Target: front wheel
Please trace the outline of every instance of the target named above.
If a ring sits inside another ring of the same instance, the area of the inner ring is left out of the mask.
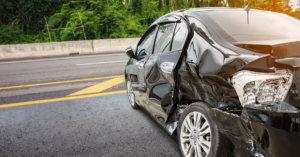
[[[182,156],[187,157],[212,157],[216,156],[221,157],[227,156],[227,155],[223,140],[209,114],[208,114],[211,108],[205,103],[198,102],[192,104],[187,108],[185,110],[182,114],[179,121],[179,126],[177,131],[179,144],[179,148]]]
[[[136,110],[139,109],[140,109],[140,107],[135,101],[135,96],[132,89],[131,82],[129,81],[127,81],[127,90],[128,98],[132,108]]]

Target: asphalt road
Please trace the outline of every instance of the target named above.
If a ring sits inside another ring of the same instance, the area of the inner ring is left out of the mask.
[[[128,102],[127,96],[125,92],[126,88],[123,75],[125,66],[128,59],[124,54],[104,54],[102,55],[93,55],[60,57],[4,61],[0,61],[0,156],[180,156],[179,153],[176,138],[171,136],[154,121],[145,110],[133,110]]]

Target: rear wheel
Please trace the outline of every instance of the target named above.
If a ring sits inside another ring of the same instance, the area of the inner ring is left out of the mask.
[[[136,110],[139,109],[140,109],[140,107],[135,101],[135,96],[132,89],[131,82],[127,80],[127,90],[128,98],[132,108]]]
[[[179,148],[182,156],[191,157],[209,157],[218,156],[222,157],[226,156],[227,152],[222,138],[211,118],[209,114],[210,107],[204,103],[198,102],[192,104],[187,108],[185,110],[182,114],[179,122],[179,126],[177,131],[179,144]]]

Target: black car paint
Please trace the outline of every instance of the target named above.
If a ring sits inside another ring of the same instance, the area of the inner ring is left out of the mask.
[[[230,153],[235,156],[256,156],[260,155],[269,156],[300,156],[300,151],[297,147],[297,144],[300,139],[300,124],[299,113],[280,113],[264,110],[242,107],[234,88],[228,80],[234,73],[243,70],[249,70],[263,72],[275,72],[274,66],[279,69],[287,68],[292,70],[296,76],[300,75],[300,62],[298,58],[291,58],[292,62],[287,62],[283,59],[275,59],[269,54],[261,54],[231,45],[217,38],[205,23],[201,21],[209,30],[216,42],[210,40],[198,29],[189,24],[188,28],[189,32],[182,51],[178,51],[175,58],[170,57],[171,52],[169,55],[161,54],[158,60],[152,67],[150,73],[155,74],[145,78],[146,85],[148,90],[141,89],[133,65],[141,59],[139,58],[132,58],[128,61],[125,72],[125,77],[133,82],[138,96],[137,102],[151,113],[158,123],[165,127],[167,131],[171,134],[176,128],[178,120],[185,107],[194,102],[200,101],[205,102],[213,107],[210,114],[218,128],[227,146]],[[161,18],[152,25],[156,25],[162,22],[174,22],[174,20],[167,20],[181,18],[182,22],[189,23],[188,17],[196,17],[201,18],[194,12],[199,10],[188,9],[171,13]],[[300,83],[298,78],[294,78],[293,83],[296,88],[291,88],[290,95],[286,101],[298,108],[300,107],[300,99],[299,95]],[[166,74],[160,70],[160,64],[165,60],[174,62],[176,66],[171,74]],[[153,81],[156,85],[165,84],[169,85],[169,89],[159,93],[153,93]],[[151,97],[151,94],[158,97],[157,102],[147,101],[146,96]],[[220,47],[237,53],[235,54],[229,54],[223,51]],[[203,11],[216,9],[214,8],[203,9]]]

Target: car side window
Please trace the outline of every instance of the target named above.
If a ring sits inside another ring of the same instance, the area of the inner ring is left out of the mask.
[[[149,55],[152,52],[149,52],[151,47],[151,43],[154,37],[155,37],[155,33],[156,27],[152,27],[150,31],[146,34],[144,39],[142,39],[142,41],[138,47],[137,50],[137,56]]]
[[[182,46],[183,48],[185,38],[188,32],[188,30],[186,26],[186,25],[181,22],[182,23],[177,23],[176,29],[174,33],[174,37],[172,43],[172,47],[171,51],[182,49]]]
[[[156,38],[154,52],[154,54],[168,52],[170,51],[170,47],[171,41],[172,38],[175,25],[175,23],[167,23],[169,24],[164,24],[159,26],[158,32]]]

